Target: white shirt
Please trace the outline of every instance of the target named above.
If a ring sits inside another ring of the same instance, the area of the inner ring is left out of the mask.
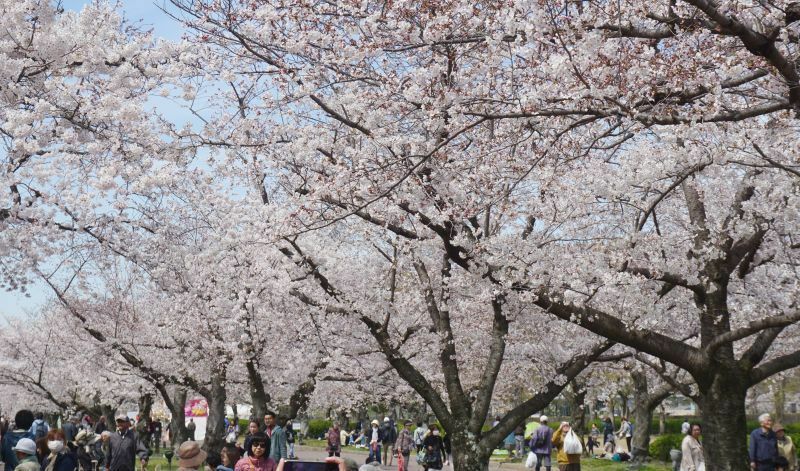
[[[375,443],[378,442],[378,430],[377,428],[373,428],[372,431],[372,436],[371,443]]]

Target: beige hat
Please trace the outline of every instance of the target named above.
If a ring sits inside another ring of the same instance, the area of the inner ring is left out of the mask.
[[[376,419],[372,421],[371,424],[374,425],[380,425],[377,419]]]
[[[779,423],[777,423],[773,425],[772,430],[777,433],[777,432],[781,431],[785,431],[785,429],[783,425]]]
[[[199,444],[194,441],[186,441],[181,444],[177,453],[179,458],[178,465],[182,468],[192,468],[196,469],[202,466],[206,459],[207,453],[201,449]]]

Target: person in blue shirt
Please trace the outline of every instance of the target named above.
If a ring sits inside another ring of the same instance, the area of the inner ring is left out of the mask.
[[[751,469],[757,471],[775,471],[776,467],[776,461],[778,457],[777,439],[776,435],[772,429],[772,417],[768,414],[762,414],[759,418],[760,427],[752,431],[750,435],[749,456]]]
[[[33,439],[34,435],[29,431],[34,421],[34,414],[29,410],[24,409],[17,412],[14,422],[14,428],[2,436],[2,444],[0,447],[0,461],[5,462],[5,471],[13,471],[18,464],[18,460],[16,453],[13,449],[17,444],[20,439],[25,438]]]

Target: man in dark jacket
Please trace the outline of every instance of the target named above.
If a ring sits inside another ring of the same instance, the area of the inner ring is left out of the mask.
[[[77,415],[72,416],[67,423],[63,424],[62,429],[65,435],[65,439],[67,443],[73,442],[78,432],[78,425],[81,419],[80,414],[75,414]]]
[[[759,418],[760,427],[752,431],[750,437],[749,453],[751,468],[756,471],[774,471],[776,468],[776,461],[778,457],[777,439],[776,435],[772,429],[772,420],[770,414],[762,414]]]
[[[385,416],[382,431],[383,463],[391,467],[394,453],[394,444],[398,436],[396,426],[393,420]]]
[[[0,449],[0,458],[5,464],[5,471],[13,471],[18,463],[16,452],[12,450],[22,438],[34,439],[30,429],[34,420],[34,414],[29,410],[19,410],[15,416],[14,424],[14,428],[6,433],[2,438],[2,445]]]
[[[148,459],[148,451],[144,444],[140,441],[136,435],[130,428],[130,419],[126,416],[118,416],[116,419],[117,431],[111,434],[108,445],[108,457],[105,468],[109,471],[135,471],[136,465],[135,460],[138,455],[142,464],[146,466]]]

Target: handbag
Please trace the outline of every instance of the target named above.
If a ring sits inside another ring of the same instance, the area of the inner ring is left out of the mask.
[[[571,428],[564,439],[564,450],[566,454],[582,454],[583,448],[581,441]]]
[[[525,465],[526,468],[531,469],[535,468],[537,464],[538,460],[538,458],[536,454],[532,452],[529,452]]]
[[[425,463],[427,453],[426,452],[424,448],[418,452],[416,458],[417,464],[421,465]]]

